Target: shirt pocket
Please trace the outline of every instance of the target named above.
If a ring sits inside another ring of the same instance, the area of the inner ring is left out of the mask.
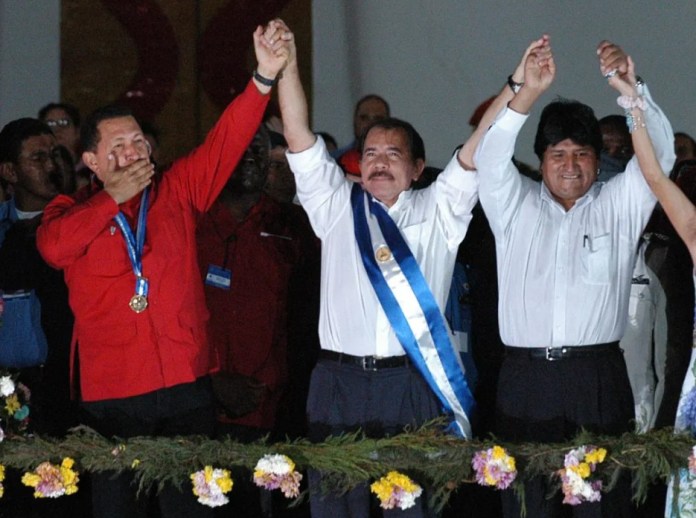
[[[613,273],[611,266],[612,245],[610,233],[596,236],[589,235],[584,237],[583,256],[585,264],[583,280],[589,284],[599,285],[609,284],[611,276]]]
[[[420,222],[412,223],[402,228],[401,231],[403,236],[413,255],[417,257],[419,256],[420,250],[429,239],[424,239],[424,235],[423,233],[427,231],[427,221],[422,221]]]

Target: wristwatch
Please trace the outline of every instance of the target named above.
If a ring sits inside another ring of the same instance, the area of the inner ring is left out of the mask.
[[[520,90],[524,84],[525,83],[518,83],[513,80],[512,75],[509,75],[507,79],[507,85],[510,87],[514,94],[517,94]]]
[[[639,95],[643,93],[643,87],[645,86],[645,82],[640,76],[636,76],[636,81],[634,85]]]

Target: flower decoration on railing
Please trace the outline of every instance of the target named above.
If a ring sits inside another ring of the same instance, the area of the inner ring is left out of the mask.
[[[603,448],[597,448],[593,446],[584,446],[571,450],[565,457],[564,468],[557,472],[562,480],[562,490],[564,495],[563,504],[578,505],[584,502],[598,502],[601,498],[602,481],[594,476],[597,465],[603,462],[608,452]]]
[[[505,448],[496,445],[486,450],[477,452],[472,459],[472,466],[475,470],[477,482],[483,486],[487,486],[502,490],[508,488],[515,479],[517,475],[516,464],[514,457],[510,456]]]
[[[371,484],[371,491],[378,496],[382,509],[393,509],[398,508],[403,510],[414,506],[416,500],[422,493],[422,488],[406,475],[395,471],[390,471],[386,476]]]
[[[198,502],[211,507],[218,507],[227,504],[230,500],[224,495],[232,490],[233,484],[229,471],[225,469],[214,468],[209,465],[202,470],[193,473],[190,477],[192,482],[194,495],[198,497]]]
[[[302,474],[296,471],[294,462],[287,456],[279,454],[267,454],[262,457],[255,466],[253,478],[255,484],[260,487],[269,490],[280,489],[285,497],[290,498],[298,497],[299,493],[300,482],[302,479]]]
[[[22,434],[27,429],[29,422],[29,403],[31,396],[30,390],[22,383],[16,380],[16,376],[3,371],[0,374],[0,442],[7,436]]]
[[[34,498],[55,498],[65,495],[69,495],[77,492],[79,479],[78,472],[72,469],[74,462],[73,458],[65,457],[60,466],[55,465],[49,462],[43,462],[32,472],[25,473],[22,478],[22,484],[35,488]]]

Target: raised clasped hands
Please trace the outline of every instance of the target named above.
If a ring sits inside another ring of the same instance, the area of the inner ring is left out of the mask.
[[[600,71],[605,78],[607,78],[608,83],[622,95],[633,96],[637,95],[635,84],[636,82],[635,67],[631,57],[626,54],[620,47],[604,39],[597,47],[597,54],[599,59]]]
[[[287,25],[281,19],[273,19],[264,27],[258,26],[253,35],[254,45],[258,65],[257,66],[258,73],[264,77],[271,79],[275,79],[283,70],[287,65],[292,56],[291,50],[295,48],[291,43],[294,37]]]
[[[544,92],[549,88],[555,77],[556,68],[552,51],[550,44],[550,39],[548,35],[544,35],[540,38],[532,42],[525,52],[518,69],[522,66],[524,70],[524,84],[526,88],[539,92]]]
[[[525,69],[527,61],[530,55],[534,54],[537,60],[545,60],[552,56],[550,44],[550,39],[548,35],[544,34],[539,38],[531,42],[525,51],[512,76],[512,80],[516,83],[525,84]]]

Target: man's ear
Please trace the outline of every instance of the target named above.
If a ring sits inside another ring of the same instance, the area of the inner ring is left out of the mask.
[[[85,165],[91,170],[96,173],[98,172],[98,164],[96,155],[94,152],[86,151],[82,155],[82,160]]]
[[[4,162],[0,164],[0,177],[10,184],[15,184],[18,180],[17,174],[15,166],[12,162]]]
[[[417,171],[415,176],[414,177],[414,181],[418,180],[422,174],[424,170],[425,166],[425,162],[421,159],[417,159],[416,162],[416,167]]]

